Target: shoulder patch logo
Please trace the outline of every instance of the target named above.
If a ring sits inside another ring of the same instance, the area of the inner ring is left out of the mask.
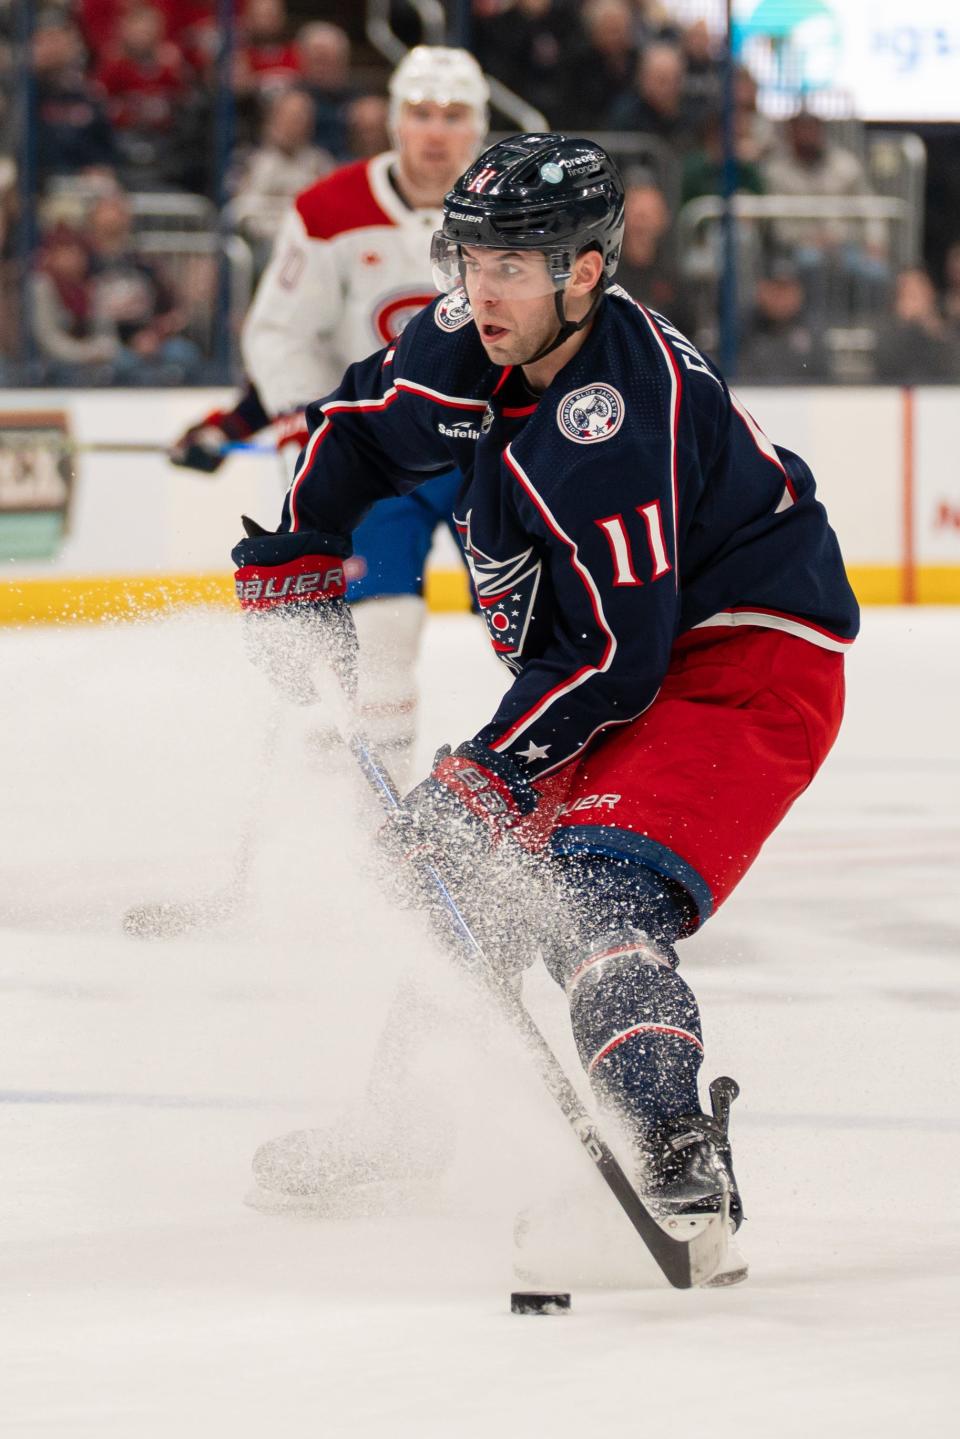
[[[587,444],[610,439],[621,427],[624,415],[624,404],[622,396],[614,387],[598,383],[570,392],[560,401],[557,411],[557,423],[562,432],[577,443]]]
[[[449,332],[457,331],[472,320],[472,312],[464,288],[458,287],[444,297],[434,311],[434,317],[439,329]]]

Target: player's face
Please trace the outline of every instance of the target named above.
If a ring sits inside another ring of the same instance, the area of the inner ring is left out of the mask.
[[[402,106],[396,132],[396,137],[401,167],[418,186],[434,186],[440,195],[450,188],[473,160],[480,137],[477,114],[470,106],[458,103],[443,105],[433,101],[424,101],[414,104],[406,103]]]
[[[547,344],[557,332],[555,288],[542,252],[509,251],[463,246],[460,251],[464,283],[481,341],[489,357],[498,365],[519,364]]]

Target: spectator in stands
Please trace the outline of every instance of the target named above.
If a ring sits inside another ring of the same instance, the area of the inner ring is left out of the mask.
[[[547,116],[551,124],[558,125],[577,108],[575,99],[583,68],[578,59],[586,40],[577,5],[571,0],[518,0],[513,4],[488,16],[476,17],[474,27],[474,51],[483,68]]]
[[[867,309],[877,307],[888,279],[885,228],[881,221],[857,222],[840,217],[778,220],[772,234],[779,249],[790,249],[804,271],[817,309],[826,310],[826,286],[832,271],[839,275]],[[764,160],[761,170],[769,194],[844,200],[873,194],[859,157],[829,140],[824,122],[814,114],[800,111],[786,123],[786,145]]]
[[[285,0],[245,0],[240,30],[240,40],[234,58],[234,90],[237,97],[262,96],[268,92],[288,87],[298,79],[300,72],[300,57],[297,47],[288,39],[288,19]]]
[[[347,127],[347,109],[357,95],[350,82],[351,47],[348,35],[340,26],[324,22],[314,22],[303,25],[296,35],[296,45],[301,75],[301,83],[314,102],[317,116],[314,138],[316,144],[333,155],[338,162],[349,158]]]
[[[5,362],[12,360],[18,349],[18,330],[19,312],[17,274],[19,267],[12,258],[10,242],[15,212],[16,167],[11,157],[0,153],[0,384],[11,383],[12,371]]]
[[[955,332],[960,336],[960,240],[950,245],[946,252],[944,263],[944,272],[945,288],[943,302],[944,313],[948,322]]]
[[[685,60],[682,53],[673,43],[657,41],[644,48],[637,63],[635,87],[615,100],[607,112],[607,122],[612,129],[637,131],[654,136],[681,152],[690,147],[693,140],[692,122],[684,97]]]
[[[717,114],[721,106],[723,59],[706,19],[697,19],[681,32],[680,43],[685,62],[684,77],[684,104],[692,126],[702,125],[709,116]]]
[[[52,176],[75,176],[91,169],[112,167],[116,160],[114,138],[102,96],[86,74],[82,40],[76,27],[66,16],[47,11],[38,21],[33,38],[32,56],[35,84],[33,99],[34,112],[31,127],[35,138],[38,187],[42,190]]]
[[[176,104],[188,88],[189,78],[181,50],[165,36],[166,25],[162,11],[156,4],[138,4],[122,14],[118,23],[115,43],[109,48],[98,69],[98,78],[108,96],[112,121],[119,129],[170,130]]]
[[[801,273],[789,255],[772,258],[765,274],[758,280],[754,294],[752,311],[747,321],[741,345],[737,374],[740,380],[797,384],[826,382],[829,376],[828,358],[822,339],[822,327],[811,322],[806,313],[806,297]]]
[[[389,131],[389,105],[386,98],[374,95],[365,95],[354,100],[347,106],[347,133],[348,155],[350,159],[368,159],[391,148],[392,143]]]
[[[190,383],[195,376],[201,357],[196,344],[184,334],[189,319],[157,267],[137,252],[132,233],[132,217],[129,204],[122,194],[102,197],[95,202],[88,219],[87,236],[91,249],[93,289],[93,315],[96,326],[113,333],[118,343],[113,363],[119,381],[131,383]]]
[[[737,65],[734,70],[733,89],[740,153],[745,160],[759,164],[771,155],[777,147],[777,133],[773,121],[758,112],[758,85],[750,71],[744,65]]]
[[[142,186],[185,182],[187,171],[183,151],[190,140],[190,124],[199,120],[191,105],[192,77],[180,49],[165,37],[165,16],[156,4],[136,4],[119,18],[116,43],[103,58],[96,75],[108,98],[108,110],[116,135],[120,158],[120,170],[126,184]]]
[[[200,42],[203,32],[212,30],[215,24],[216,0],[155,0],[166,20],[166,35],[188,53]],[[116,43],[119,22],[122,16],[137,5],[142,0],[74,0],[73,8],[91,52],[99,55]]]
[[[586,33],[586,44],[576,56],[574,67],[575,83],[565,102],[565,112],[556,117],[556,124],[569,130],[606,128],[605,116],[617,97],[629,94],[636,68],[638,51],[634,30],[635,15],[629,0],[591,0],[582,10],[582,20]]]
[[[683,300],[671,231],[671,214],[664,194],[645,172],[631,173],[625,173],[625,229],[617,281],[633,298],[665,315],[682,330],[688,331],[691,316]]]
[[[960,378],[960,355],[957,341],[939,308],[935,288],[927,272],[921,266],[902,270],[896,278],[893,314],[879,327],[876,357],[876,378],[883,384],[919,384],[956,383]]]
[[[96,316],[94,289],[90,255],[80,235],[63,225],[54,228],[43,242],[29,283],[31,319],[34,339],[41,356],[48,362],[47,381],[54,384],[95,383],[108,381],[113,373],[109,367],[120,349],[117,337],[103,316]],[[97,367],[95,373],[82,373],[90,367]]]
[[[296,89],[281,92],[268,101],[261,143],[249,156],[235,187],[235,207],[242,219],[238,227],[255,245],[273,241],[279,222],[288,205],[298,193],[334,167],[332,156],[313,144],[315,108],[308,94]]]
[[[722,117],[716,112],[703,122],[700,144],[684,157],[681,186],[681,205],[704,195],[720,195],[724,193],[724,154]],[[743,122],[736,111],[733,118],[734,132],[734,191],[756,194],[764,194],[765,186],[759,167],[749,159],[749,143],[745,144],[741,130]]]

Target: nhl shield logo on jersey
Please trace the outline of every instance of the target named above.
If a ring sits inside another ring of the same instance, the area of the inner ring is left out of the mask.
[[[447,294],[433,312],[437,326],[446,332],[452,332],[460,329],[472,319],[472,313],[465,291],[461,286]]]
[[[586,444],[610,439],[621,427],[624,414],[624,402],[619,392],[610,385],[596,383],[568,393],[559,403],[557,413],[557,423],[562,432],[577,443]]]

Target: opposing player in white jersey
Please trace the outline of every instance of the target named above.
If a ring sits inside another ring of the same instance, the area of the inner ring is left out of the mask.
[[[243,358],[252,386],[231,411],[217,411],[189,430],[170,453],[174,462],[209,471],[219,465],[225,441],[243,439],[271,421],[277,422],[277,442],[293,466],[307,435],[302,409],[338,384],[346,366],[397,338],[408,319],[436,297],[430,265],[430,238],[440,222],[444,196],[481,147],[487,129],[488,86],[476,61],[466,50],[421,45],[408,53],[390,78],[390,121],[395,150],[343,167],[300,193],[284,221],[242,332]],[[431,480],[409,497],[383,499],[355,534],[349,591],[362,641],[361,701],[366,729],[403,764],[415,732],[416,691],[413,676],[423,618],[423,573],[437,524],[450,524],[459,473]]]

